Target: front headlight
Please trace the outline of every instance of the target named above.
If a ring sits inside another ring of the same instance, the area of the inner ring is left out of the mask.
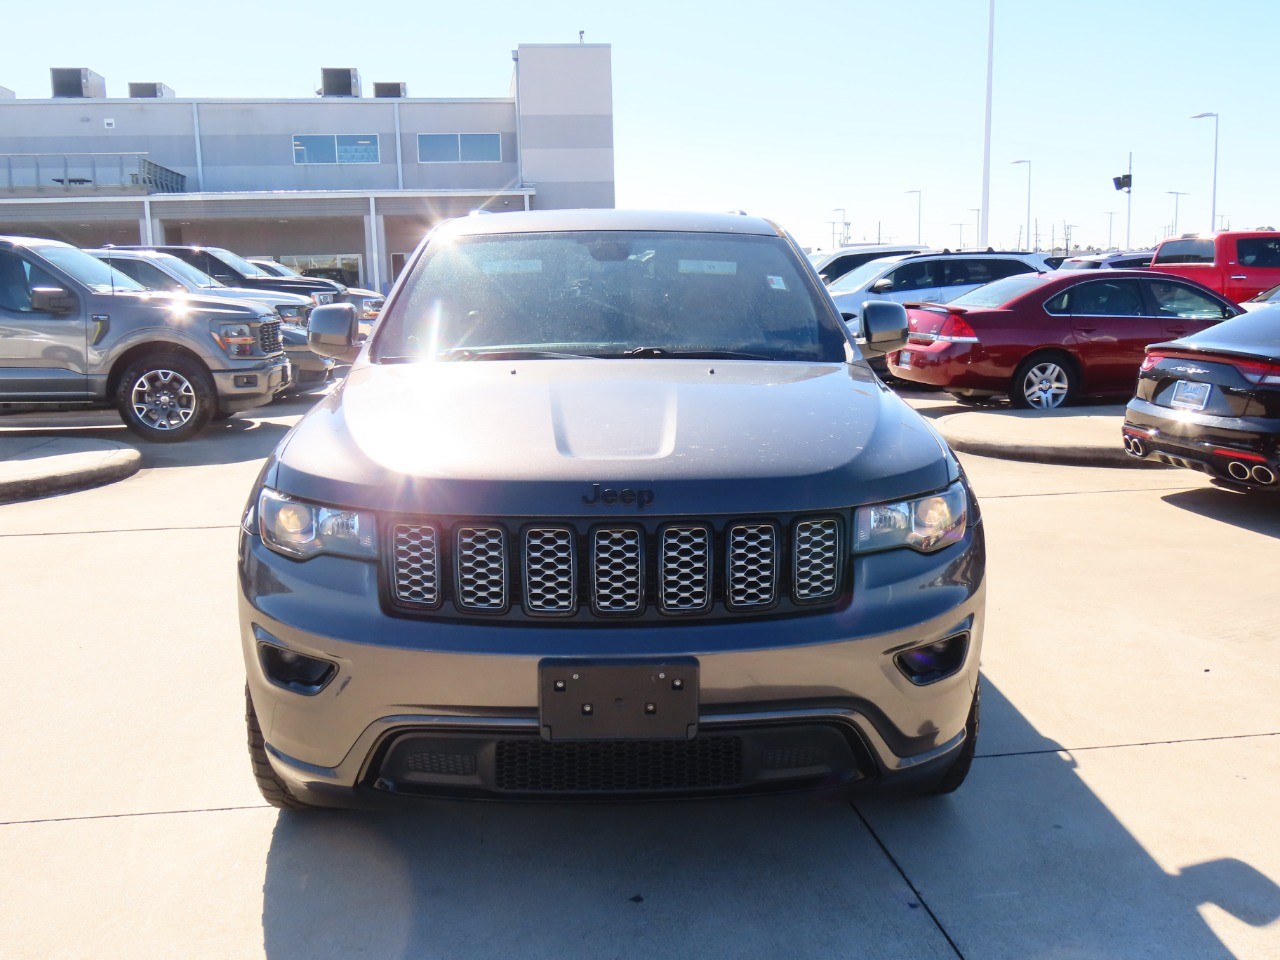
[[[963,538],[967,523],[967,495],[963,484],[958,481],[942,492],[910,500],[857,508],[855,515],[854,551],[869,552],[905,546],[927,554],[957,542]]]
[[[313,292],[311,296],[314,304],[318,306],[328,304],[334,302],[334,294],[330,292]]]
[[[276,552],[299,559],[306,559],[323,553],[374,560],[377,556],[376,525],[373,514],[314,504],[290,498],[270,489],[263,488],[258,501],[258,528],[264,544]]]
[[[235,357],[250,356],[257,338],[251,325],[244,323],[222,323],[213,335],[214,339],[229,356]]]
[[[276,306],[275,311],[282,320],[292,320],[296,322],[303,317],[302,306],[297,304],[282,304]]]

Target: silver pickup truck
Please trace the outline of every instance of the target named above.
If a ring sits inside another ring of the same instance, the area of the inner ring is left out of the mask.
[[[170,442],[188,439],[213,420],[268,403],[291,379],[291,367],[282,349],[279,320],[266,305],[199,297],[146,292],[137,282],[73,246],[53,240],[0,236],[0,404],[80,404],[115,407],[130,431],[149,441]]]

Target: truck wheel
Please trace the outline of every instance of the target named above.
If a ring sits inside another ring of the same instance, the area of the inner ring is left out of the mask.
[[[951,766],[935,786],[927,792],[933,795],[943,795],[953,792],[961,786],[968,774],[975,756],[977,739],[980,722],[980,696],[981,688],[979,683],[974,696],[965,729],[966,738],[959,754]]]
[[[276,808],[299,810],[311,809],[310,805],[305,803],[292,794],[287,785],[275,774],[267,756],[264,740],[249,693],[247,684],[245,688],[246,718],[249,753],[254,776],[261,794],[268,803]]]
[[[126,426],[136,435],[151,442],[176,442],[186,440],[204,428],[217,408],[215,387],[207,370],[198,362],[178,354],[164,353],[144,357],[129,364],[118,383],[116,406]]]

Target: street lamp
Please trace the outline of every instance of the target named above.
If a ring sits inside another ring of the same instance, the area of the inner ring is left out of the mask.
[[[965,224],[962,222],[961,222],[951,224],[959,228],[959,242],[956,250],[963,250],[963,232]]]
[[[1218,137],[1219,115],[1214,112],[1204,112],[1191,117],[1191,119],[1214,118],[1214,151],[1211,208],[1211,233],[1216,223],[1216,194],[1218,159]]]
[[[1113,221],[1115,213],[1114,211],[1107,211],[1103,212],[1108,216],[1108,235],[1107,248],[1108,250],[1112,249],[1112,233]]]
[[[1012,165],[1023,164],[1027,164],[1027,192],[1026,215],[1026,234],[1028,250],[1033,250],[1031,238],[1031,161],[1028,159],[1012,161]]]
[[[1189,195],[1188,192],[1178,191],[1166,191],[1166,193],[1174,195],[1175,199],[1174,218],[1173,223],[1172,236],[1178,236],[1178,216],[1179,198],[1183,195]]]
[[[917,246],[922,243],[921,215],[922,213],[922,191],[918,189],[905,191],[906,194],[915,194],[917,197]]]
[[[990,203],[990,169],[992,110],[992,83],[993,77],[995,0],[989,0],[985,105],[983,164],[980,231],[978,240],[980,249],[988,246],[987,228]]]

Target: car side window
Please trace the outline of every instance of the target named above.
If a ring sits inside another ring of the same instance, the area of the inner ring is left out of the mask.
[[[1000,279],[1009,276],[1036,272],[1032,267],[1021,261],[1009,259],[993,259],[988,261],[992,275],[992,279]]]
[[[927,289],[937,287],[939,283],[935,277],[936,264],[929,262],[914,262],[901,265],[887,275],[887,279],[891,279],[893,292]]]
[[[137,281],[148,290],[171,291],[181,291],[185,289],[162,271],[152,265],[141,261],[126,259],[112,259],[111,266]]]
[[[1146,314],[1139,282],[1134,280],[1100,280],[1080,284],[1073,289],[1069,298],[1070,314],[1078,316],[1142,316]]]
[[[1237,242],[1238,263],[1242,266],[1250,266],[1262,268],[1271,268],[1280,267],[1280,241],[1269,238],[1239,238]]]
[[[65,285],[42,268],[26,260],[10,250],[0,250],[0,309],[12,312],[31,313],[32,309],[31,290],[37,287],[48,287],[59,288]]]
[[[1225,317],[1223,305],[1188,286],[1172,282],[1153,280],[1146,283],[1155,303],[1158,316],[1191,319],[1221,319]]]
[[[981,285],[1003,276],[992,271],[993,261],[987,259],[966,258],[946,261],[944,286],[975,285]]]

